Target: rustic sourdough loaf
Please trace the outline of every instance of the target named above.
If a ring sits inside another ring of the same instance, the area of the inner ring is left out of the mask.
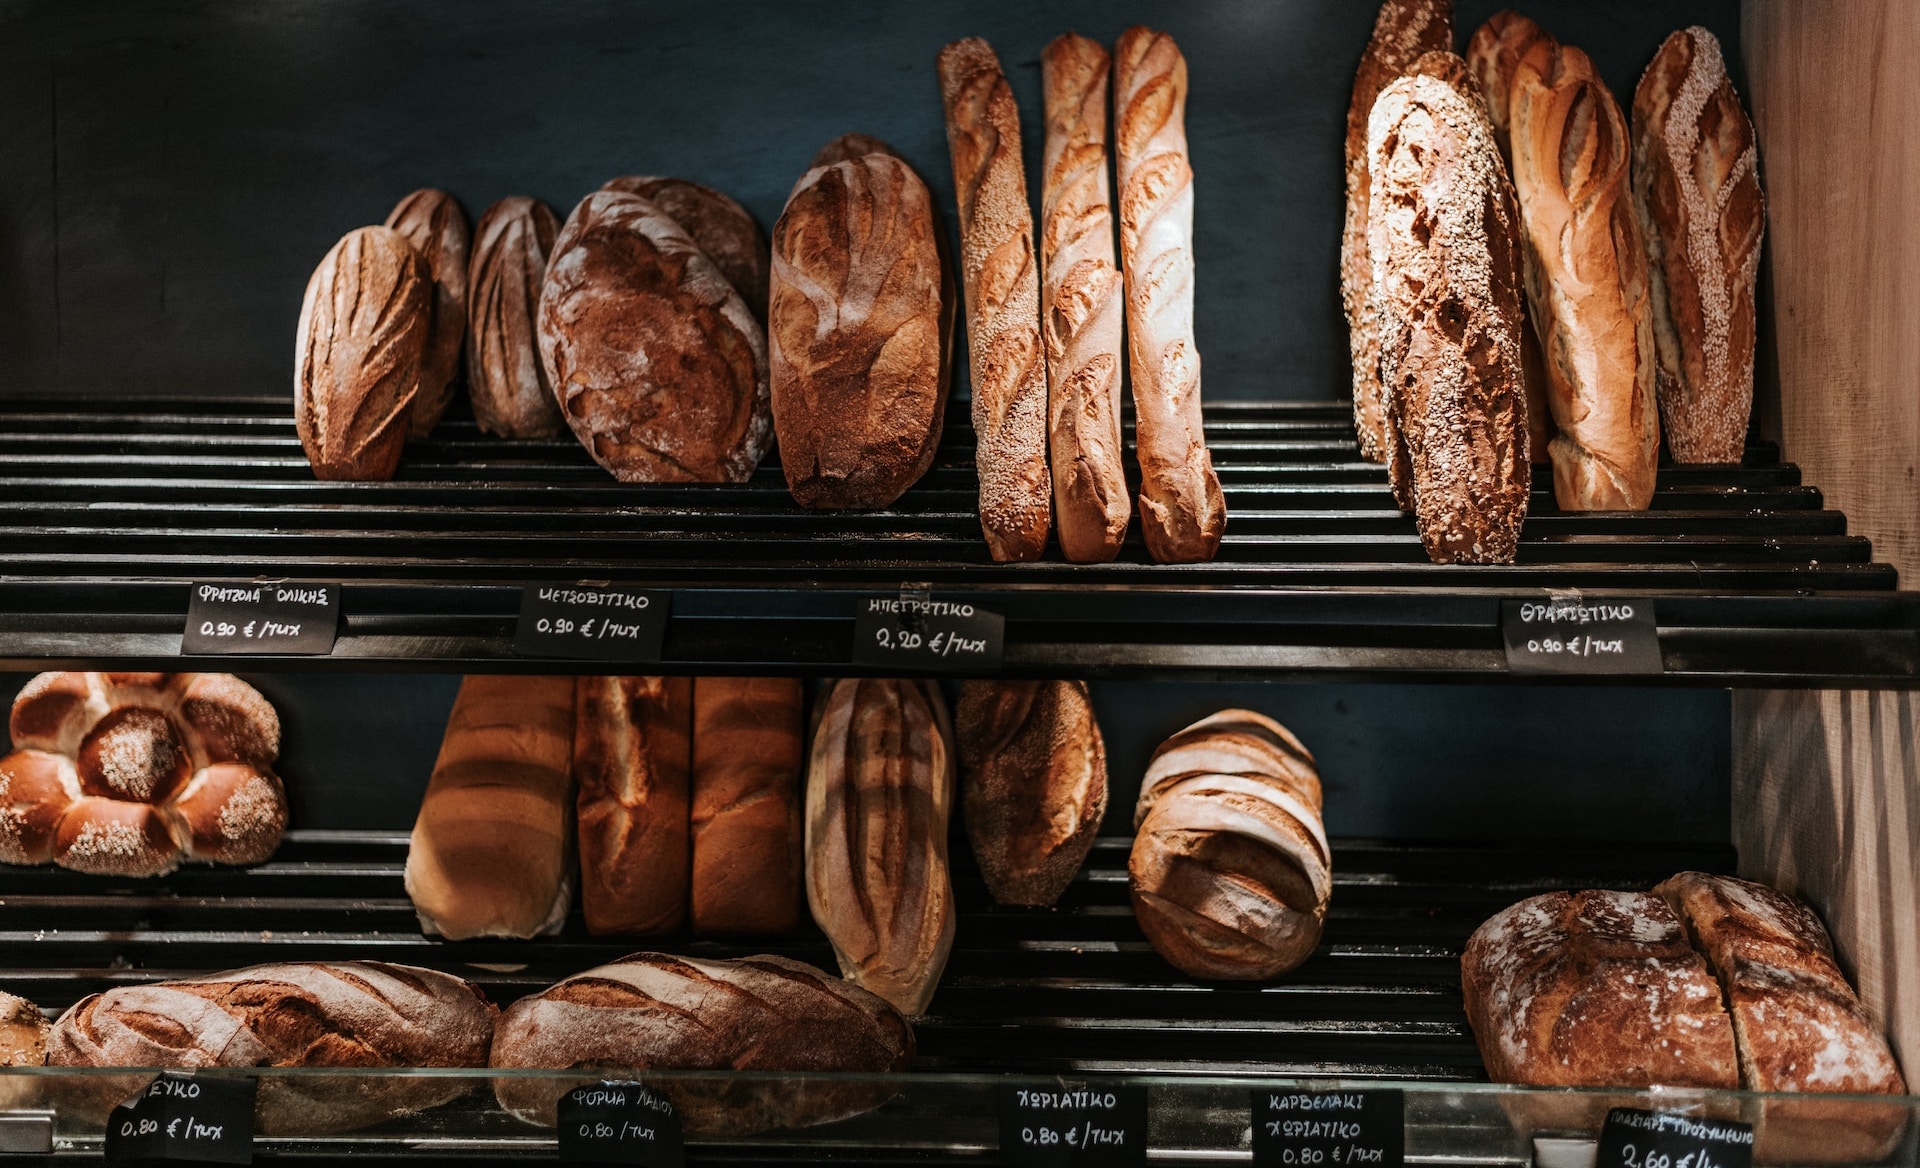
[[[467,367],[470,399],[479,429],[507,438],[548,438],[565,433],[566,428],[540,358],[537,340],[537,307],[546,268],[558,230],[558,220],[544,203],[527,197],[509,197],[489,206],[477,224],[468,277]]]
[[[426,264],[432,284],[428,338],[420,369],[420,389],[413,402],[408,429],[410,438],[425,438],[434,428],[453,399],[466,329],[470,237],[465,212],[448,192],[429,188],[409,193],[389,214],[384,224],[402,235]]]

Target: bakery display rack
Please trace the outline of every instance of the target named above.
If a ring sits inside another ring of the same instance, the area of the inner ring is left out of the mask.
[[[551,671],[555,663],[515,656],[510,640],[526,583],[587,580],[670,588],[674,593],[661,664],[632,662],[675,672],[847,672],[857,598],[912,590],[968,601],[1006,616],[1006,675],[1153,678],[1506,679],[1499,601],[1562,594],[1653,599],[1665,672],[1634,684],[1911,687],[1920,683],[1920,594],[1899,591],[1896,574],[1771,444],[1753,443],[1739,467],[1663,467],[1653,508],[1645,513],[1561,513],[1539,471],[1516,565],[1431,565],[1409,518],[1394,508],[1382,468],[1359,460],[1347,409],[1339,404],[1211,402],[1207,430],[1230,510],[1229,530],[1215,563],[1154,565],[1134,534],[1114,564],[992,563],[980,534],[966,403],[952,404],[936,465],[896,506],[877,512],[813,512],[794,505],[773,456],[741,486],[617,484],[572,440],[507,442],[482,436],[468,418],[449,418],[428,441],[410,446],[395,482],[317,482],[301,452],[285,396],[242,399],[0,399],[0,660],[8,668],[123,667],[165,659],[185,668],[215,664],[179,655],[189,584],[279,579],[343,582],[341,634],[330,657],[249,659],[249,669]]]

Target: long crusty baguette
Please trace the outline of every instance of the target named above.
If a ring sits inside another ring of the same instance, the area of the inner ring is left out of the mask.
[[[690,877],[691,678],[618,676],[578,678],[574,748],[583,913],[591,934],[653,935],[677,930],[685,919]]]
[[[1529,251],[1528,291],[1547,369],[1549,405],[1559,431],[1549,445],[1557,501],[1564,510],[1645,510],[1655,489],[1660,426],[1654,388],[1655,355],[1646,252],[1628,189],[1629,145],[1626,119],[1585,53],[1544,39],[1532,45],[1517,66],[1508,101],[1514,177]]]
[[[1201,365],[1193,328],[1192,172],[1188,160],[1184,120],[1187,86],[1187,64],[1170,35],[1135,26],[1123,33],[1114,51],[1114,98],[1121,249],[1125,278],[1126,316],[1141,476],[1140,508],[1142,532],[1150,554],[1161,562],[1195,562],[1213,559],[1226,525],[1225,504],[1206,444],[1201,413]]]
[[[1062,554],[1072,562],[1113,560],[1121,547],[1131,510],[1123,469],[1121,427],[1123,293],[1115,258],[1107,164],[1108,52],[1095,41],[1070,33],[1053,40],[1041,54],[1046,126],[1041,219],[1042,327],[1049,386],[1049,429],[1055,517]]]
[[[1373,107],[1384,87],[1407,72],[1415,60],[1428,51],[1450,49],[1452,40],[1452,0],[1384,0],[1377,14],[1371,36],[1357,68],[1346,121],[1345,160],[1346,197],[1341,259],[1342,300],[1349,329],[1354,417],[1362,457],[1382,463],[1388,459],[1378,361],[1378,320],[1373,316],[1370,292],[1372,273],[1368,252],[1368,121]]]
[[[1716,37],[1698,25],[1671,34],[1641,78],[1634,99],[1633,200],[1649,249],[1653,318],[1658,355],[1657,390],[1666,440],[1676,463],[1736,463],[1741,460],[1752,406],[1756,317],[1755,296],[1764,219],[1764,202],[1758,176],[1755,132],[1728,77]]]
[[[574,855],[571,765],[574,734],[574,678],[562,676],[470,676],[463,679],[412,834],[405,869],[405,886],[425,931],[455,940],[482,936],[525,938],[557,932],[572,900]]]
[[[972,376],[972,419],[976,434],[981,524],[993,559],[1004,562],[1033,560],[1042,554],[1051,523],[1050,485],[1047,458],[1047,380],[1041,341],[1038,274],[1034,259],[1033,227],[1022,162],[1018,116],[1011,90],[992,47],[978,37],[949,43],[939,54],[938,66],[959,210],[962,273]]]

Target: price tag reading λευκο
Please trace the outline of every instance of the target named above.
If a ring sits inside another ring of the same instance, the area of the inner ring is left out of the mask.
[[[643,1165],[647,1168],[684,1168],[684,1141],[680,1120],[668,1098],[636,1082],[604,1082],[571,1090],[560,1099],[557,1112],[559,1160],[568,1163]]]
[[[1631,1108],[1611,1108],[1602,1127],[1597,1151],[1596,1168],[1752,1168],[1754,1132],[1752,1124]]]
[[[277,654],[289,655],[324,655],[332,652],[338,629],[341,589],[338,583],[202,583],[192,585],[181,651],[186,655]]]
[[[1019,1168],[1143,1168],[1147,1160],[1148,1115],[1146,1087],[1051,1084],[1037,1087],[1002,1086],[999,1097],[1001,1163]]]
[[[906,594],[890,597],[867,597],[858,601],[852,663],[908,671],[968,673],[995,672],[1003,665],[1005,617],[967,602],[938,600],[927,594]]]
[[[1578,675],[1657,674],[1664,670],[1652,600],[1583,598],[1576,594],[1562,594],[1536,599],[1502,601],[1501,622],[1507,665],[1515,673]]]
[[[577,584],[528,584],[525,588],[513,646],[516,652],[529,656],[652,663],[660,660],[671,602],[671,592],[626,587]]]
[[[109,1162],[212,1164],[251,1164],[257,1082],[249,1077],[204,1077],[191,1073],[168,1071],[162,1073],[137,1095],[112,1110],[105,1131],[104,1158]]]
[[[1405,1119],[1404,1092],[1392,1089],[1335,1090],[1256,1089],[1252,1093],[1252,1149],[1255,1168],[1377,1168],[1403,1168],[1405,1148]]]

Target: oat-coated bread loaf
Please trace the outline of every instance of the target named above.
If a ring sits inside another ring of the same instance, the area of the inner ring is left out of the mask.
[[[433,285],[428,339],[420,370],[420,389],[413,402],[408,430],[411,438],[425,438],[435,427],[453,398],[463,350],[467,318],[468,273],[470,236],[465,212],[448,192],[428,188],[414,191],[399,202],[389,214],[384,225],[400,233],[425,262]]]
[[[0,991],[0,1068],[41,1066],[46,1062],[49,1021],[33,1002]],[[0,1110],[32,1108],[41,1104],[43,1084],[30,1077],[0,1075]]]
[[[270,964],[172,982],[124,986],[85,998],[60,1017],[49,1035],[48,1064],[69,1067],[314,1067],[369,1068],[485,1066],[497,1011],[473,985],[451,975],[409,966],[357,961]],[[263,1077],[259,1086],[258,1125],[263,1135],[315,1135],[351,1130],[446,1102],[466,1091],[464,1081],[427,1078],[372,1080],[346,1077],[303,1081]],[[61,1081],[55,1089],[61,1103],[98,1120],[150,1076],[79,1078]]]
[[[720,191],[684,179],[653,176],[626,176],[607,181],[601,189],[630,192],[648,199],[680,225],[719,269],[743,299],[754,317],[764,324],[767,317],[770,261],[767,238],[754,218],[740,203]]]
[[[1136,917],[1155,950],[1181,970],[1197,978],[1244,980],[1271,978],[1301,965],[1319,942],[1331,892],[1331,855],[1321,820],[1322,791],[1313,757],[1286,728],[1253,711],[1225,709],[1167,738],[1150,761],[1135,811],[1136,838],[1129,859],[1130,890]]]
[[[1660,432],[1653,377],[1656,366],[1646,253],[1628,187],[1629,147],[1626,121],[1585,53],[1543,39],[1533,44],[1518,64],[1508,97],[1513,173],[1525,229],[1529,299],[1546,366],[1549,405],[1558,431],[1549,446],[1557,502],[1564,510],[1645,510],[1655,487]]]
[[[1368,248],[1369,189],[1368,124],[1375,102],[1389,83],[1406,74],[1422,53],[1452,49],[1453,0],[1383,0],[1357,69],[1346,119],[1345,160],[1345,209],[1341,261],[1342,300],[1349,329],[1354,415],[1362,456],[1373,462],[1388,461],[1378,366],[1378,322],[1372,312],[1371,269]]]
[[[1389,474],[1402,505],[1414,512],[1423,544],[1433,562],[1511,563],[1528,503],[1530,472],[1521,350],[1523,281],[1517,205],[1486,116],[1476,100],[1435,76],[1411,75],[1391,83],[1376,102],[1370,132],[1369,226]],[[1462,77],[1465,62],[1435,54],[1421,59]]]
[[[296,335],[294,409],[298,436],[317,478],[332,480],[387,480],[393,478],[403,450],[426,355],[432,308],[432,285],[426,264],[399,233],[382,226],[351,231],[328,252],[306,287]]]
[[[1657,389],[1664,434],[1675,461],[1681,463],[1736,463],[1741,460],[1752,406],[1756,317],[1755,296],[1765,212],[1758,172],[1756,135],[1728,76],[1716,37],[1696,25],[1669,35],[1642,77],[1633,100],[1633,200],[1649,251],[1653,322],[1658,356]]]
[[[1735,1088],[1740,1084],[1733,1037],[1718,986],[1667,903],[1655,894],[1590,890],[1548,893],[1523,900],[1486,921],[1471,935],[1462,957],[1462,980],[1468,1017],[1490,1077],[1496,1082],[1546,1086],[1685,1086]]]
[[[930,191],[909,165],[882,143],[851,134],[829,145],[796,185],[775,227],[769,346],[773,419],[789,490],[802,506],[831,509],[885,507],[896,501],[931,465],[941,436],[950,378],[953,301],[939,241],[940,229]]]
[[[1140,514],[1142,535],[1151,556],[1161,562],[1204,562],[1214,558],[1227,521],[1224,501],[1204,435],[1201,406],[1201,364],[1193,327],[1194,268],[1192,234],[1193,182],[1184,127],[1187,63],[1170,35],[1137,26],[1124,32],[1115,47],[1113,72],[1119,231],[1124,272],[1129,359],[1136,415],[1136,447],[1141,470]]]
[[[574,737],[574,678],[563,676],[480,676],[463,678],[411,837],[405,869],[405,887],[426,932],[457,940],[474,937],[530,937],[559,931],[571,902],[574,864],[574,794],[570,775]]]
[[[734,960],[697,959],[657,953],[638,953],[572,977],[510,1006],[499,1019],[490,1058],[493,1068],[587,1068],[712,1070],[723,1072],[898,1072],[907,1069],[914,1055],[914,1037],[906,1019],[879,997],[800,962],[769,954]],[[742,1081],[721,1075],[709,1080],[669,1080],[657,1085],[671,1098],[688,1134],[743,1133],[824,1123],[873,1108],[892,1093],[865,1085],[794,1081]],[[501,1107],[531,1123],[553,1126],[557,1100],[576,1082],[501,1077],[494,1082]]]
[[[691,927],[696,934],[780,934],[793,932],[799,925],[804,842],[799,789],[803,772],[802,681],[792,678],[702,678],[693,682],[691,809]]]
[[[631,193],[600,190],[577,205],[555,242],[539,305],[538,336],[543,362],[568,424],[597,461],[623,482],[744,482],[772,440],[764,333],[740,296],[684,229],[654,203]]]
[[[1046,121],[1040,241],[1042,285],[1042,331],[1049,387],[1049,432],[1055,520],[1062,553],[1071,562],[1111,561],[1121,549],[1131,511],[1124,474],[1121,429],[1123,287],[1115,256],[1107,148],[1109,54],[1098,42],[1070,33],[1052,40],[1041,56]]]
[[[692,680],[684,677],[584,676],[577,679],[573,765],[576,784],[582,908],[588,931],[595,934],[654,935],[676,931],[685,920],[690,880],[690,796]]]
[[[538,352],[536,312],[546,267],[560,225],[546,204],[528,197],[508,197],[488,207],[476,227],[468,278],[467,370],[470,400],[480,430],[507,438],[554,438],[567,430]]]
[[[994,50],[981,38],[965,38],[943,47],[937,61],[959,210],[960,252],[972,378],[971,387],[982,526],[992,557],[1000,562],[1034,560],[1042,554],[1051,524],[1051,493],[1047,451],[1047,375],[1040,333],[1040,300],[1033,227],[1022,160],[1019,121],[1012,93]]]
[[[963,682],[954,720],[963,773],[963,803],[967,832],[990,894],[999,904],[1053,905],[1068,887],[1095,841],[1107,803],[1108,785],[1105,748],[1084,681],[969,680]]]
[[[937,986],[954,938],[955,913],[948,867],[947,839],[955,772],[952,732],[944,700],[936,684],[924,681],[845,679],[835,682],[822,703],[811,746],[806,791],[806,877],[809,907],[832,945],[842,972],[854,983],[878,994],[908,1016],[923,1013]]]

